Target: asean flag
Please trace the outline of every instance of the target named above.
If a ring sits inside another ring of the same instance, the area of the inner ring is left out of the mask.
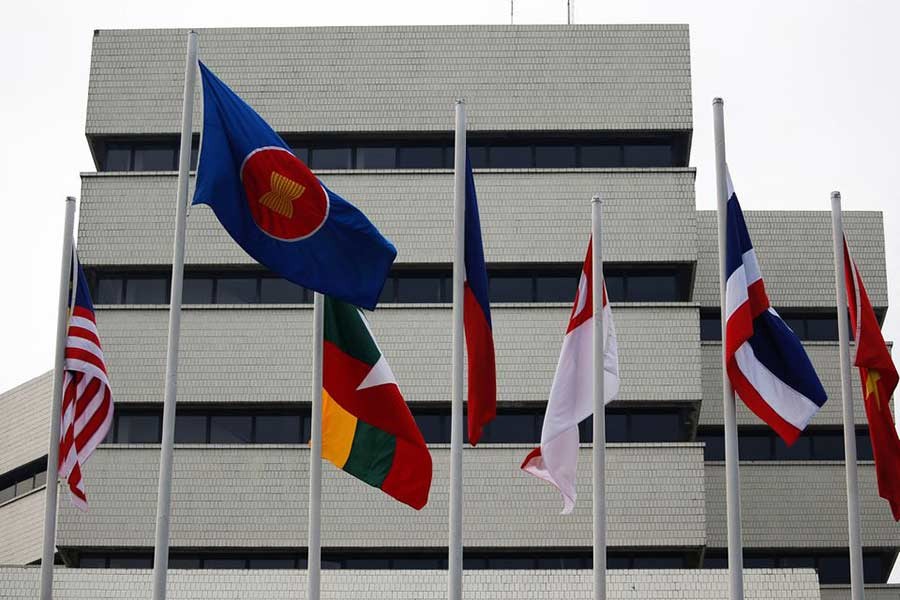
[[[357,208],[330,190],[299,160],[276,132],[247,104],[211,72],[204,64],[200,63],[203,91],[203,128],[194,204],[208,204],[232,238],[254,259],[279,275],[299,285],[367,309],[374,310],[397,250]]]
[[[540,447],[530,452],[521,465],[523,470],[554,485],[563,497],[563,514],[568,514],[574,509],[576,498],[576,476],[579,440],[578,424],[593,413],[593,373],[594,363],[593,338],[592,243],[587,252],[554,379],[543,423]],[[604,370],[604,402],[607,404],[617,397],[619,386],[617,339],[604,283],[602,300],[604,348],[603,366]]]

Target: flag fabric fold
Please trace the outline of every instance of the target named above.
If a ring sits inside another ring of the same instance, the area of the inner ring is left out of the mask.
[[[730,176],[726,171],[728,190],[726,248],[726,316],[725,353],[727,373],[735,392],[750,410],[770,426],[789,445],[793,444],[827,399],[824,389],[799,339],[770,305],[756,256]]]
[[[578,424],[593,413],[593,328],[592,243],[588,248],[560,355],[543,423],[540,446],[527,455],[521,466],[523,470],[554,485],[561,493],[563,501],[563,514],[568,514],[574,509],[576,498],[576,473],[579,441]],[[604,400],[607,404],[617,397],[619,386],[618,354],[616,334],[604,282],[602,300],[604,347]]]
[[[488,278],[485,264],[477,199],[471,163],[467,152],[466,158],[465,191],[465,222],[464,233],[465,275],[463,316],[468,364],[468,395],[467,410],[469,442],[474,446],[478,443],[485,425],[496,416],[496,376],[495,357],[488,291]]]
[[[282,277],[302,286],[367,309],[374,309],[397,250],[357,208],[327,188],[292,152],[290,148],[264,120],[200,62],[203,91],[203,127],[194,204],[208,204],[232,238],[253,258]]]
[[[322,456],[339,468],[416,509],[422,509],[427,502],[432,478],[432,459],[423,437],[404,400],[396,380],[361,311],[352,305],[326,296],[324,314],[323,398],[322,407]]]
[[[71,302],[65,351],[58,476],[67,480],[72,504],[82,510],[87,510],[88,506],[82,471],[82,467],[96,448],[105,438],[111,426],[113,415],[112,395],[93,308],[84,272],[76,257],[74,261],[75,283],[75,298]]]
[[[843,242],[845,275],[851,327],[855,334],[856,346],[854,364],[859,370],[866,413],[875,464],[879,495],[889,503],[894,520],[900,520],[900,443],[890,407],[892,395],[898,384],[898,373],[882,335],[878,321],[855,263],[852,258],[845,238]]]

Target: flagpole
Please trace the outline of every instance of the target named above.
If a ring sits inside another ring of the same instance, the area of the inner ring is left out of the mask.
[[[313,362],[313,371],[311,409],[311,427],[309,481],[309,505],[307,579],[307,600],[320,600],[321,548],[321,479],[322,419],[323,364],[324,336],[324,296],[316,291],[314,295]]]
[[[152,595],[153,600],[165,600],[166,594],[170,529],[174,434],[177,388],[177,375],[180,329],[185,238],[192,131],[193,103],[195,81],[197,69],[197,55],[198,37],[196,31],[190,31],[188,37],[183,96],[183,106],[176,202],[176,221],[173,256],[165,383],[155,538]]]
[[[55,551],[58,489],[58,471],[61,411],[63,387],[64,359],[67,334],[68,314],[69,286],[73,276],[72,258],[75,198],[70,196],[66,200],[58,299],[56,341],[54,357],[54,370],[52,387],[46,483],[40,595],[41,600],[51,600]]]
[[[606,562],[607,538],[605,479],[605,445],[606,441],[604,384],[605,348],[603,296],[602,225],[602,197],[596,193],[591,200],[592,216],[592,250],[593,340],[593,440],[592,447],[593,469],[593,576],[594,600],[606,600]]]
[[[841,198],[840,192],[834,190],[831,195],[832,226],[835,275],[837,316],[839,337],[841,382],[847,501],[851,584],[851,600],[864,600],[864,578],[862,558],[857,468],[857,455],[850,368],[848,305],[846,289]]]
[[[724,130],[724,104],[722,98],[714,98],[713,103],[715,142],[718,211],[718,241],[720,284],[720,307],[722,350],[722,377],[726,474],[726,492],[729,588],[729,600],[743,600],[743,566],[738,442],[734,393],[726,371],[725,358],[725,346],[727,318],[726,295],[727,268],[726,263],[726,229],[727,201],[726,164]]]
[[[454,241],[453,286],[452,381],[451,434],[450,465],[449,550],[448,565],[448,600],[462,600],[463,553],[462,536],[462,490],[463,410],[463,347],[464,337],[463,312],[465,269],[464,237],[465,230],[466,113],[464,100],[458,99],[455,105],[454,192]]]

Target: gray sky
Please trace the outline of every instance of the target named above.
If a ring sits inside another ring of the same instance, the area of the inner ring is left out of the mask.
[[[888,0],[760,0],[745,2],[686,0],[621,0],[613,2],[574,0],[577,23],[687,23],[691,26],[694,126],[691,165],[698,169],[696,188],[698,209],[714,208],[714,178],[711,105],[712,96],[725,97],[728,157],[737,192],[745,209],[829,209],[829,191],[842,190],[845,209],[883,210],[891,308],[885,325],[886,339],[900,339],[900,277],[893,275],[900,261],[897,166],[900,162],[900,119],[896,110],[900,81],[896,25],[900,20],[900,3]],[[219,0],[89,0],[78,2],[51,0],[5,5],[0,26],[0,112],[3,116],[4,141],[0,147],[0,194],[5,212],[0,220],[1,312],[6,315],[5,342],[0,348],[0,390],[7,389],[51,368],[64,196],[80,194],[79,172],[95,170],[83,135],[92,29],[174,27],[509,23],[509,0],[459,0],[455,2],[344,0],[282,2]],[[517,0],[515,7],[516,23],[564,23],[566,18],[566,1]]]

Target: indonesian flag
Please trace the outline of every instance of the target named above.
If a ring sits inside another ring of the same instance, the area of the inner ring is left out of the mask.
[[[854,363],[859,369],[870,436],[874,457],[879,495],[889,502],[894,520],[900,520],[900,443],[890,409],[891,397],[898,383],[898,374],[885,343],[875,314],[868,297],[861,277],[850,255],[847,243],[844,238],[844,265],[851,326],[855,332],[856,352]]]
[[[541,444],[526,457],[521,466],[523,470],[552,484],[561,492],[564,506],[562,514],[571,513],[575,505],[576,495],[575,479],[579,445],[578,424],[593,414],[593,339],[592,242],[588,249],[550,394],[542,429]],[[602,300],[604,347],[604,389],[605,403],[612,401],[617,395],[619,386],[617,340],[604,283]]]

